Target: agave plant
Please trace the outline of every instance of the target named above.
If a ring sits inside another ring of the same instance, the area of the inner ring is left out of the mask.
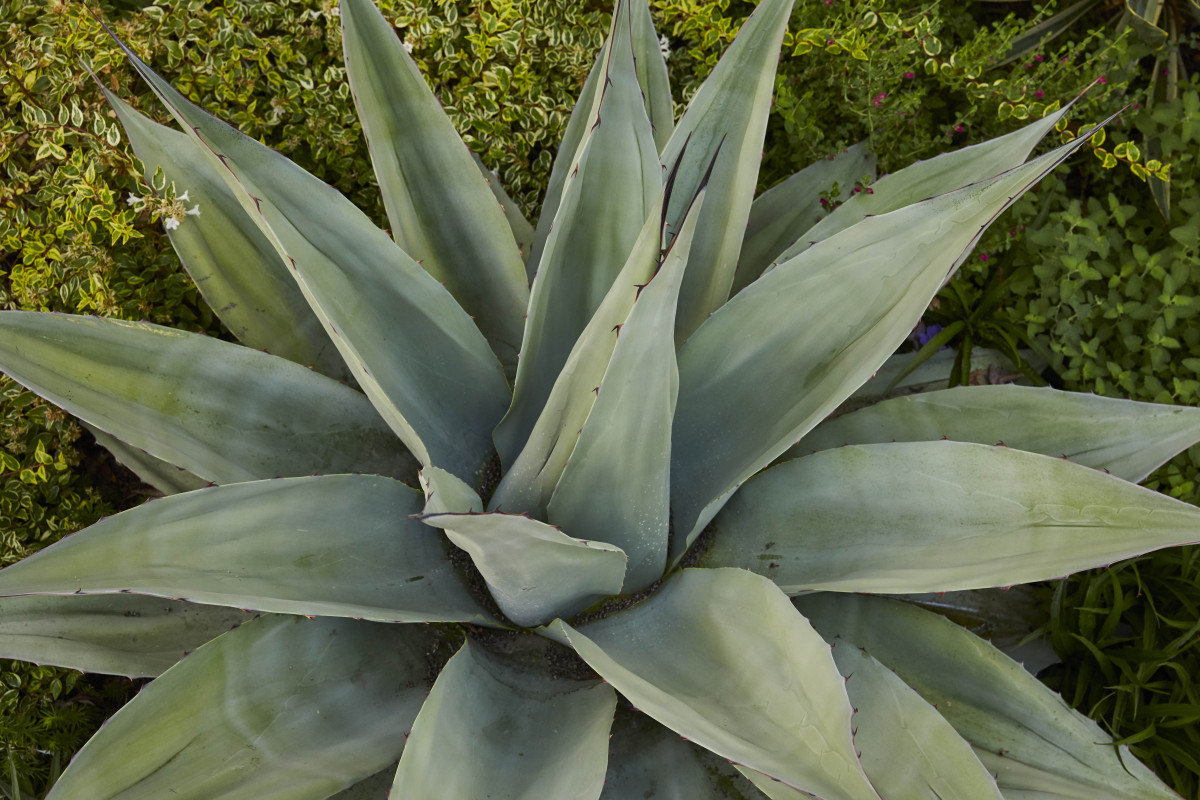
[[[897,600],[867,597],[1001,586],[1051,577],[1200,537],[1200,511],[1135,485],[1154,467],[1200,438],[1200,412],[1015,386],[964,387],[878,401],[871,374],[903,368],[891,355],[991,220],[1088,137],[1026,161],[1062,109],[1015,133],[887,175],[818,221],[820,192],[871,169],[860,148],[814,165],[758,199],[753,196],[777,58],[792,0],[763,0],[677,124],[646,0],[623,0],[572,117],[535,230],[473,160],[386,19],[365,0],[341,0],[346,63],[393,231],[389,237],[336,192],[278,154],[207,115],[128,53],[184,132],[161,127],[109,96],[148,172],[160,169],[200,207],[170,232],[181,259],[240,345],[145,324],[43,313],[0,313],[0,369],[76,415],[166,496],[112,517],[0,572],[0,645],[4,656],[155,679],[87,744],[54,787],[50,798],[383,798],[644,798],[1160,798],[1174,796],[1149,771],[997,649],[936,614]]]

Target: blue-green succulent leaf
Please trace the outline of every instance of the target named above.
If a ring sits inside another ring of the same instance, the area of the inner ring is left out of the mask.
[[[678,189],[667,213],[668,229],[674,235],[680,230],[692,197],[704,180],[719,148],[722,155],[717,159],[682,289],[676,321],[676,343],[681,343],[729,297],[756,186],[777,63],[793,0],[765,0],[759,4],[690,103],[662,154],[665,164],[679,163]]]
[[[531,281],[536,272],[563,196],[564,186],[573,170],[593,123],[592,114],[595,106],[597,87],[603,84],[607,73],[608,53],[613,39],[611,32],[596,59],[579,94],[557,152],[540,213],[532,252],[526,261]],[[656,145],[660,152],[673,131],[673,107],[666,67],[650,14],[647,0],[630,0],[629,8],[633,27],[632,45],[637,76]]]
[[[496,200],[500,204],[510,228],[526,270],[526,284],[531,283],[533,278],[532,266],[528,261],[535,235],[534,228],[524,215],[519,205],[511,197],[505,189],[498,175],[488,168],[477,153],[470,152],[472,158]]]
[[[847,693],[854,708],[855,744],[866,772],[884,800],[1003,800],[994,779],[968,745],[937,711],[894,673],[875,659],[849,642],[834,645],[833,656],[840,672],[846,679]]]
[[[91,672],[138,677],[156,677],[202,644],[257,616],[252,612],[136,595],[112,595],[0,597],[0,657]]]
[[[340,0],[346,68],[395,241],[430,274],[445,285],[465,311],[473,317],[502,363],[515,369],[529,296],[525,268],[504,212],[440,104],[389,23],[369,0]]]
[[[423,465],[435,464],[475,484],[492,451],[490,432],[503,413],[510,396],[502,369],[483,335],[449,292],[336,190],[312,176],[292,162],[199,109],[126,49],[128,59],[210,160],[224,169],[223,178],[284,260],[373,406]]]
[[[107,89],[100,86],[146,169],[148,181],[160,166],[167,180],[175,183],[177,194],[187,195],[190,208],[179,226],[166,232],[177,254],[202,296],[232,334],[248,347],[259,349],[315,369],[338,380],[348,380],[350,372],[282,260],[222,178],[221,173],[184,134],[151,121]]]
[[[605,597],[620,593],[625,576],[628,559],[620,549],[604,542],[581,540],[567,535],[555,527],[525,516],[494,512],[490,513],[427,514],[420,517],[427,524],[443,529],[450,541],[468,553],[486,582],[496,603],[509,619],[523,627],[542,625],[557,616],[572,616]]]
[[[419,626],[390,626],[350,620],[274,616],[249,622],[204,646],[168,670],[111,718],[76,756],[49,795],[50,800],[124,800],[168,798],[180,800],[321,800],[395,762],[404,746],[404,738],[426,694],[426,653],[433,637]]]
[[[640,710],[681,735],[723,757],[827,800],[879,800],[857,760],[851,737],[851,708],[828,646],[770,581],[742,570],[691,570],[670,577],[658,592],[640,604],[609,617],[575,628],[557,619],[544,633],[573,648],[592,668]]]
[[[607,766],[609,733],[616,704],[616,692],[603,682],[557,680],[527,666],[512,665],[468,642],[453,656],[439,675],[416,720],[397,769],[391,796],[408,800],[545,800],[596,800],[600,795]]]
[[[782,453],[839,406],[883,364],[911,330],[947,278],[952,275],[996,216],[1083,143],[1078,139],[1004,175],[886,214],[866,219],[771,270],[711,316],[679,352],[680,388],[673,433],[672,499],[676,532],[673,557],[677,559],[739,485]]]
[[[1139,482],[1178,453],[1200,442],[1200,409],[1142,402],[1018,385],[985,385],[959,387],[896,398],[821,423],[782,456],[792,458],[848,444],[949,440],[990,444],[1002,443],[1013,448],[1067,459],[1082,465],[1107,471],[1127,481]]]
[[[426,499],[426,503],[422,513],[427,515],[436,514],[478,513],[483,511],[482,503],[477,493],[468,485],[450,473],[435,467],[426,467],[419,475],[420,484]]]
[[[796,599],[794,603],[820,633],[839,647],[850,645],[865,649],[931,704],[972,746],[1006,798],[1090,798],[1094,800],[1179,800],[1177,796],[1122,746],[1117,747],[1098,725],[1066,705],[1062,698],[996,648],[940,615],[897,601],[844,593],[821,593]]]
[[[657,800],[755,800],[760,794],[724,760],[709,751],[683,739],[677,734],[641,713],[619,707],[614,722],[609,747],[608,769],[599,800],[628,800],[632,798],[653,798]]]
[[[1164,547],[1200,541],[1200,509],[1104,473],[1065,460],[1004,447],[946,441],[860,445],[835,448],[774,466],[747,482],[713,520],[713,543],[701,561],[708,566],[740,566],[770,577],[787,593],[821,590],[882,593],[910,593],[993,587],[1050,579]],[[846,503],[845,487],[860,487]]]
[[[87,428],[99,444],[110,452],[117,461],[132,471],[143,481],[166,495],[175,494],[207,487],[211,483],[186,470],[154,457],[142,450],[130,445],[92,425],[84,422],[83,427]]]
[[[547,507],[548,521],[580,538],[609,540],[630,558],[623,592],[638,592],[660,578],[666,566],[669,527],[671,426],[679,384],[673,337],[676,305],[705,195],[701,192],[658,271],[639,289],[634,305],[624,323],[608,333],[617,338],[609,363],[594,393],[594,402]]]
[[[564,184],[563,195],[536,270],[511,407],[496,431],[494,437],[504,465],[511,466],[531,433],[574,344],[613,285],[654,207],[663,182],[662,169],[637,80],[630,36],[630,0],[621,0],[613,19],[610,42],[606,48],[602,88],[594,100],[589,127],[573,167]]]
[[[663,260],[664,209],[674,188],[673,170],[659,196],[655,212],[648,217],[621,272],[575,343],[528,438],[515,461],[510,463],[489,503],[490,510],[502,508],[511,513],[526,513],[541,518],[579,438],[580,432],[592,408],[618,338],[616,333],[625,322],[639,295],[639,288],[649,282]],[[690,241],[680,241],[671,251],[681,258],[690,245]]]
[[[838,191],[830,196],[835,201],[845,201],[851,197],[857,181],[864,177],[874,180],[876,172],[875,155],[867,151],[865,143],[859,143],[834,156],[816,161],[756,198],[752,204],[735,274],[731,293],[735,294],[752,282],[792,244],[800,234],[815,225],[829,209],[821,203],[822,193],[829,192],[836,186]]]
[[[866,191],[856,194],[793,241],[791,245],[776,258],[778,264],[795,257],[819,241],[823,241],[869,217],[884,214],[988,179],[1014,169],[1023,164],[1036,145],[1067,113],[1074,101],[1066,106],[1009,134],[920,161],[879,179]]]
[[[207,481],[224,483],[326,472],[363,471],[414,481],[415,463],[364,396],[342,384],[285,359],[201,335],[143,323],[38,312],[0,311],[0,370],[48,400],[123,441]]]
[[[387,622],[456,621],[497,624],[472,597],[448,558],[440,536],[409,516],[420,512],[422,495],[396,481],[376,476],[338,475],[231,484],[156,500],[108,518],[0,571],[0,596],[36,594],[106,594],[126,592],[184,599],[193,602],[292,614],[357,617]]]

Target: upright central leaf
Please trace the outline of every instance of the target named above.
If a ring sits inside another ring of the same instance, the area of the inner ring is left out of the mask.
[[[681,343],[714,311],[726,301],[731,288],[754,195],[780,48],[794,0],[764,0],[742,27],[735,40],[687,108],[662,156],[669,165],[682,157],[679,178],[679,190],[667,216],[671,232],[679,231],[688,208],[688,200],[699,187],[718,148],[723,153],[713,172],[710,190],[699,225],[695,245],[696,257],[692,259],[682,289],[676,321],[676,342]]]
[[[584,141],[570,172],[535,276],[511,409],[494,434],[504,464],[511,465],[527,439],[577,338],[612,286],[656,202],[662,182],[662,168],[635,71],[629,0],[622,0],[615,13],[604,59],[598,65],[603,71]]]
[[[659,271],[641,291],[625,323],[611,334],[618,338],[595,401],[548,506],[548,520],[576,537],[605,540],[623,549],[630,560],[623,592],[638,592],[663,575],[668,549],[671,429],[678,389],[678,376],[673,337],[676,305],[703,201],[699,198]]]

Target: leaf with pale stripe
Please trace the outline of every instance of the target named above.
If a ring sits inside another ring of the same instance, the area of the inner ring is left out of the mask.
[[[1139,402],[1087,394],[1011,385],[960,387],[897,398],[824,422],[816,427],[783,456],[793,458],[846,444],[949,440],[990,444],[1002,443],[1013,448],[1064,458],[1089,467],[1104,470],[1128,481],[1139,482],[1178,453],[1200,442],[1200,408]]]
[[[160,166],[168,182],[174,181],[177,194],[186,194],[197,215],[186,215],[179,226],[166,232],[177,254],[205,301],[241,343],[313,368],[338,380],[346,380],[351,374],[280,257],[221,177],[220,171],[184,134],[153,122],[105,88],[100,86],[146,169],[148,181]]]
[[[380,414],[423,465],[433,463],[474,484],[492,451],[490,432],[503,414],[509,395],[503,371],[482,334],[448,291],[337,191],[285,158],[200,110],[126,49],[126,56],[201,149],[223,169],[227,184],[285,261],[355,377]]]
[[[468,553],[488,585],[493,599],[508,618],[518,625],[529,627],[543,624],[557,616],[571,616],[604,598],[621,592],[628,559],[620,549],[607,543],[572,538],[553,526],[525,516],[499,513],[422,514],[421,519],[428,524],[443,529],[450,541]]]
[[[608,755],[608,739],[616,702],[616,692],[602,682],[557,680],[530,666],[509,663],[468,642],[447,662],[416,719],[396,773],[392,796],[406,800],[595,800],[601,795]]]
[[[870,187],[871,192],[859,192],[807,230],[779,255],[777,262],[781,263],[800,254],[817,242],[822,241],[868,217],[884,214],[988,179],[1020,166],[1042,139],[1070,109],[1072,103],[1009,134],[920,161],[881,178]]]
[[[702,190],[657,273],[641,288],[628,318],[612,335],[618,337],[594,402],[547,507],[548,521],[583,539],[603,539],[622,549],[630,559],[622,592],[641,591],[662,576],[666,564],[669,530],[670,436],[678,386],[678,379],[673,336],[676,305],[703,203]]]
[[[216,484],[324,472],[371,472],[412,480],[416,464],[362,394],[288,360],[209,337],[144,323],[39,312],[0,311],[0,370],[50,401],[130,445]]]
[[[1083,143],[1077,140],[996,178],[885,215],[868,218],[770,271],[713,314],[679,352],[680,388],[672,438],[672,500],[676,535],[672,557],[677,559],[741,483],[772,461],[839,406],[880,367],[907,336],[938,290],[964,259],[994,218]]]
[[[833,649],[833,657],[846,682],[847,693],[854,708],[855,745],[859,752],[864,769],[884,800],[1003,800],[994,779],[965,742],[936,710],[890,670],[870,655],[848,642],[837,642]]]
[[[321,800],[393,763],[403,748],[405,736],[425,697],[426,652],[433,637],[418,626],[392,626],[342,619],[316,619],[276,616],[252,621],[212,641],[167,671],[112,717],[80,751],[50,793],[49,800],[212,800]]]
[[[81,423],[93,436],[98,444],[108,450],[117,461],[132,471],[144,482],[166,495],[181,493],[207,487],[211,483],[184,469],[168,463],[124,442],[92,425]]]
[[[544,633],[569,646],[637,708],[673,730],[718,755],[829,800],[879,800],[858,763],[851,739],[851,708],[828,646],[771,582],[742,570],[690,569],[669,578],[655,595],[619,614],[574,628],[557,619]]]
[[[683,739],[677,734],[641,713],[624,707],[618,707],[609,744],[608,768],[600,800],[630,800],[634,798],[653,798],[657,800],[749,800],[759,797],[755,789],[724,760],[709,751]]]
[[[252,612],[135,595],[112,595],[0,597],[0,657],[91,672],[138,677],[157,676],[204,643],[257,616]]]
[[[629,0],[620,0],[613,18],[610,39],[604,53],[603,87],[594,101],[588,131],[564,186],[562,203],[558,206],[534,280],[511,407],[495,432],[495,442],[505,465],[510,467],[525,444],[577,339],[612,287],[653,210],[663,182],[662,168],[637,82],[631,40]]]
[[[937,614],[896,601],[854,594],[822,593],[795,599],[795,605],[829,641],[839,639],[862,648],[894,672],[928,702],[969,742],[989,771],[996,775],[999,787],[1005,798],[1087,798],[1091,800],[1180,800],[1154,774],[1090,720],[1067,706],[1060,696],[991,645]]]
[[[1003,447],[946,441],[844,446],[773,466],[746,483],[713,521],[713,543],[701,562],[709,566],[739,566],[768,576],[789,594],[819,590],[884,593],[913,593],[1004,586],[1054,578],[1169,546],[1200,542],[1200,509],[1104,473],[1060,459]],[[845,487],[861,487],[847,503]]]
[[[450,562],[440,536],[409,516],[420,512],[422,495],[398,482],[377,476],[340,475],[232,484],[159,499],[108,518],[0,571],[0,595],[136,592],[209,604],[295,614],[358,617],[389,622],[457,621],[496,624],[472,597]]]
[[[777,63],[793,0],[765,0],[759,4],[690,103],[663,152],[663,161],[669,165],[681,160],[678,191],[667,212],[668,229],[674,233],[680,231],[692,197],[704,180],[719,148],[722,156],[717,160],[698,227],[694,249],[683,284],[676,321],[676,343],[682,343],[729,296],[756,187]]]
[[[596,399],[596,395],[618,340],[617,332],[627,319],[639,295],[639,288],[651,280],[663,258],[663,210],[674,191],[674,168],[659,195],[655,211],[647,219],[618,277],[574,344],[527,439],[521,443],[515,461],[506,462],[508,468],[489,503],[489,508],[542,517]],[[690,238],[670,247],[674,256],[685,259],[690,246]]]
[[[865,143],[858,143],[832,157],[818,160],[757,197],[751,207],[734,278],[731,294],[735,294],[752,282],[783,253],[799,234],[811,228],[828,210],[821,195],[836,186],[838,191],[830,196],[836,201],[850,198],[857,181],[864,176],[874,181],[876,160],[874,154],[867,151]]]
[[[440,104],[389,23],[369,0],[340,0],[346,70],[395,241],[432,276],[442,282],[466,312],[473,317],[502,363],[515,369],[529,296],[525,268],[504,212]]]

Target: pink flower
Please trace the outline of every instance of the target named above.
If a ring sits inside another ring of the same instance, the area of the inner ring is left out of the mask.
[[[1044,96],[1044,92],[1041,90],[1037,90],[1035,93],[1035,97],[1038,99],[1042,99]]]
[[[964,127],[960,124],[961,125],[956,125],[953,132],[960,133],[964,131]]]
[[[1098,79],[1098,83],[1102,84],[1106,84],[1107,82],[1106,78],[1104,76],[1100,76]],[[1164,73],[1165,75],[1165,70]]]
[[[985,253],[980,255],[980,260],[985,263],[988,259],[988,255]]]
[[[915,78],[915,74],[912,72],[905,72],[903,76],[907,79],[911,79]]]
[[[1040,62],[1044,61],[1044,56],[1043,56],[1039,54],[1035,56],[1035,61]]]
[[[887,97],[887,93],[880,93],[873,98],[871,102],[874,106],[878,107],[882,105],[882,101]]]

